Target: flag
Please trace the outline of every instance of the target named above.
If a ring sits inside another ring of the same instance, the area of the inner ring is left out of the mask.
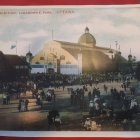
[[[12,44],[11,49],[13,49],[17,46],[15,45],[13,45]]]

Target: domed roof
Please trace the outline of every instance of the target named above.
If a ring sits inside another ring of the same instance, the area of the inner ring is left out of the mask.
[[[26,56],[32,56],[32,53],[29,51],[30,52],[26,53]]]
[[[94,47],[96,45],[96,41],[93,35],[89,33],[89,29],[87,26],[85,29],[85,33],[82,35],[80,37],[78,41],[79,44],[84,45],[91,47]]]
[[[130,54],[128,56],[129,58],[132,57],[131,51],[131,47],[130,50]]]
[[[129,53],[128,57],[132,57],[131,53],[130,55]]]

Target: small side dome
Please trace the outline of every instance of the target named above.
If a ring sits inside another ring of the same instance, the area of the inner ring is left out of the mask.
[[[89,33],[89,29],[87,26],[85,29],[85,33],[82,35],[80,37],[78,41],[79,44],[88,46],[89,47],[95,47],[96,45],[96,40],[93,35]]]
[[[130,54],[129,53],[128,58],[132,58],[132,55]]]
[[[130,53],[128,56],[128,61],[130,61],[131,63],[132,59],[132,55]]]
[[[29,51],[26,55],[26,61],[30,64],[33,57],[31,52]]]
[[[129,53],[128,58],[132,58],[131,49],[130,47],[130,55]]]
[[[30,52],[26,53],[26,56],[32,56],[32,53],[29,51]]]

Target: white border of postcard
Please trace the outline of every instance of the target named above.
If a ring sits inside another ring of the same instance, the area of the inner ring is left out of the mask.
[[[129,138],[135,138],[140,137],[140,132],[138,131],[0,131],[0,136],[17,137],[109,137],[107,138],[112,137]],[[129,5],[79,5],[75,6],[69,5],[62,5],[48,6],[50,5],[42,6],[8,6],[0,6],[0,8],[4,9],[8,9],[12,8],[14,10],[22,8],[26,9],[35,8],[69,8],[88,8],[86,7],[95,8],[125,8],[140,7],[140,4],[135,4],[131,5],[127,4]]]

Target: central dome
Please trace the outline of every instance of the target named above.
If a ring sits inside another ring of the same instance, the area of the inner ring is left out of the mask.
[[[82,35],[80,37],[78,41],[79,44],[84,45],[91,47],[95,47],[96,43],[96,41],[93,35],[89,33],[89,29],[87,26],[85,29],[85,33]]]

